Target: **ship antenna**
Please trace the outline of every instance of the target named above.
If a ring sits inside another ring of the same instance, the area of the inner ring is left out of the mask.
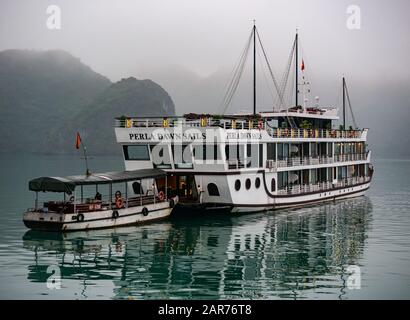
[[[253,20],[254,25],[253,26],[253,114],[256,115],[256,29],[255,20]]]

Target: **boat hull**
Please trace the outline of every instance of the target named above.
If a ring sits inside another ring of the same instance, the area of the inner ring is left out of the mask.
[[[168,202],[161,202],[148,205],[119,209],[87,212],[80,214],[42,212],[28,211],[24,213],[23,220],[24,224],[29,228],[34,230],[49,231],[59,231],[64,232],[108,228],[132,225],[149,222],[166,218],[170,215],[173,209]]]
[[[208,211],[227,213],[249,213],[298,207],[349,198],[363,196],[370,186],[370,181],[367,183],[361,184],[344,188],[337,188],[337,189],[305,194],[285,195],[277,196],[267,199],[267,203],[206,203],[189,205],[180,203],[178,206],[179,209],[183,208],[184,211],[189,211],[197,210],[203,212],[210,212]]]

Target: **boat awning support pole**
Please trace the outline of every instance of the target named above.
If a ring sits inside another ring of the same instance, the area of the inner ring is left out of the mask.
[[[37,212],[38,206],[38,191],[36,191],[35,205],[35,209]]]
[[[74,210],[73,208],[75,214],[76,212],[76,189],[74,189]]]
[[[128,185],[126,181],[125,184],[125,192],[126,204],[126,208],[128,208]]]
[[[81,185],[81,203],[83,203],[83,185]]]
[[[155,197],[156,199],[155,192],[155,179],[153,179],[152,187],[153,195],[153,202],[155,205],[155,199],[156,201]]]
[[[109,186],[109,191],[110,195],[109,196],[110,204],[110,208],[112,211],[112,183],[110,183]]]
[[[139,189],[140,195],[140,204],[142,207],[142,181],[140,178],[139,182],[140,186],[140,191]]]
[[[165,177],[165,199],[168,200],[168,194],[167,189],[168,191],[167,184],[167,174]]]

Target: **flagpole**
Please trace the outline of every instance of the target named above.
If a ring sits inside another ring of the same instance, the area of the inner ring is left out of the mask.
[[[88,162],[87,151],[86,147],[81,138],[80,134],[77,131],[76,148],[77,149],[79,149],[80,144],[82,146],[85,162],[86,167],[86,171],[85,175],[90,177],[91,173],[88,166]]]
[[[82,141],[81,143],[83,148],[83,152],[85,160],[86,168],[86,176],[90,176],[91,175],[91,171],[90,173],[88,165],[88,160],[87,156],[86,147],[83,143]]]

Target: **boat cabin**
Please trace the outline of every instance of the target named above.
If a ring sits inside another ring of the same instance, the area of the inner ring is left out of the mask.
[[[129,171],[99,173],[88,175],[80,175],[64,177],[42,177],[34,179],[29,182],[29,190],[36,192],[35,206],[32,211],[42,212],[67,213],[80,213],[120,209],[151,204],[168,201],[171,191],[167,189],[167,173],[159,169],[144,169]],[[47,201],[40,205],[39,202],[39,192],[47,192],[62,193],[63,199]]]

